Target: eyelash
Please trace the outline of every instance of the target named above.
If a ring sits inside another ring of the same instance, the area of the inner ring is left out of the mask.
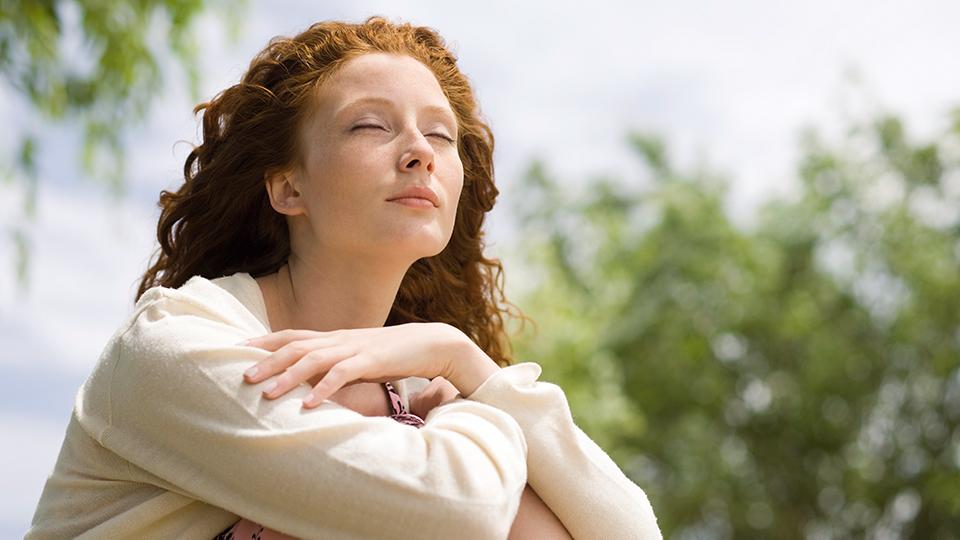
[[[380,126],[376,125],[357,125],[352,128],[353,130],[361,128],[371,128],[384,129]],[[442,134],[428,134],[433,135],[445,140],[450,143],[454,143],[455,141],[454,139]]]

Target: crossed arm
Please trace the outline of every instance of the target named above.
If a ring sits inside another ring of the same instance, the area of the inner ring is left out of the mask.
[[[529,539],[544,540],[567,540],[572,538],[559,519],[537,494],[528,483],[523,490],[518,511],[511,528],[508,540],[525,540]],[[343,388],[328,399],[345,407],[369,416],[388,416],[391,412],[390,405],[377,396],[377,391],[370,393],[362,391],[363,385],[352,385]],[[271,529],[264,529],[258,537],[262,540],[293,540],[293,537]],[[244,518],[235,524],[234,531],[257,531],[262,527]]]

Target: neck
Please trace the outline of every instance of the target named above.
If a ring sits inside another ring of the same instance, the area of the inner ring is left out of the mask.
[[[288,262],[275,273],[268,276],[273,298],[273,309],[270,315],[271,332],[289,328],[322,331],[331,331],[339,329],[381,327],[386,321],[407,268],[394,267],[384,264],[382,260],[374,261],[359,261],[350,258],[326,257],[321,261],[301,259],[292,252]]]

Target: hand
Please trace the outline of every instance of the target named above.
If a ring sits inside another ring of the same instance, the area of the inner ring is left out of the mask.
[[[434,379],[420,391],[412,393],[408,398],[409,404],[409,411],[422,419],[425,419],[430,410],[447,402],[455,399],[460,396],[459,389],[440,375]]]
[[[245,373],[245,382],[258,383],[280,372],[275,380],[276,386],[263,394],[267,399],[279,397],[305,381],[314,384],[313,397],[304,400],[304,406],[309,408],[322,402],[345,385],[355,382],[384,382],[414,376],[433,379],[439,376],[448,376],[451,366],[451,357],[464,350],[464,341],[472,343],[462,331],[445,323],[409,323],[386,327],[347,329],[324,332],[308,330],[283,330],[248,340],[243,344],[274,352],[255,365],[255,374]]]

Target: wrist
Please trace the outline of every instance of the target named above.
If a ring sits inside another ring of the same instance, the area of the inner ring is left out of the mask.
[[[501,369],[499,365],[477,345],[464,334],[464,339],[460,341],[454,353],[449,358],[447,374],[443,375],[449,382],[455,386],[463,398],[467,398],[484,382],[491,376]]]

